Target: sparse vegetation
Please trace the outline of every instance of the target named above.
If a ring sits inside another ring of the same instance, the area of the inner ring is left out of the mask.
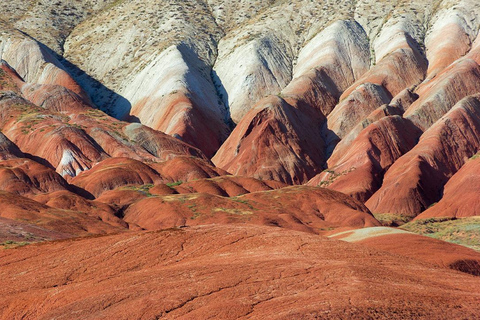
[[[148,197],[154,196],[150,193],[150,189],[155,186],[152,184],[143,184],[145,185],[135,186],[125,186],[120,188],[120,190],[132,190],[137,191],[143,194]]]
[[[395,227],[404,225],[404,224],[409,222],[412,218],[404,216],[399,214],[383,213],[373,213],[374,217],[384,226]]]
[[[326,169],[322,172],[324,172],[328,173],[328,177],[327,175],[326,180],[321,181],[318,185],[318,186],[323,187],[327,187],[331,185],[335,180],[342,176],[344,176],[353,171],[357,168],[353,167],[351,167],[350,169],[344,170],[340,172],[336,172],[335,170],[330,169]]]
[[[179,180],[179,181],[168,183],[166,185],[171,188],[177,186],[181,185],[183,182],[184,181]]]
[[[469,247],[480,252],[480,217],[462,218],[457,218],[446,217],[442,218],[432,218],[413,221],[401,226],[402,229],[438,239]]]
[[[250,209],[254,209],[254,207],[250,204],[248,200],[239,198],[237,197],[231,197],[230,199],[233,201],[247,205]]]
[[[191,219],[196,219],[200,216],[200,212],[197,211],[197,204],[191,204],[186,206],[192,211],[193,215],[193,216],[189,218]]]
[[[7,241],[0,243],[0,247],[1,246],[5,249],[9,249],[21,247],[26,245],[30,244],[30,242],[24,241],[19,241],[21,242],[11,240],[7,240]]]
[[[220,212],[222,212],[235,215],[241,215],[246,216],[251,215],[254,213],[251,211],[238,209],[232,208],[218,207],[220,208],[214,208],[211,210],[215,213]]]

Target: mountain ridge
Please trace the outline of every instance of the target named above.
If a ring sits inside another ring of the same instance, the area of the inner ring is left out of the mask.
[[[478,314],[478,276],[480,272],[480,231],[478,202],[480,138],[480,3],[474,0],[380,0],[293,0],[154,0],[12,0],[0,6],[0,239],[0,290],[7,298],[0,302],[0,318],[112,318],[206,317],[243,318],[440,318],[463,319]]]

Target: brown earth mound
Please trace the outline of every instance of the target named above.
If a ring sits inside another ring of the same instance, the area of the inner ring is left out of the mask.
[[[29,159],[21,158],[0,161],[0,190],[2,190],[21,195],[31,195],[39,193],[46,193],[69,189],[68,183],[58,174],[54,170]]]
[[[382,227],[376,227],[361,229],[339,233],[331,236],[333,238],[356,243],[395,254],[424,261],[442,267],[449,268],[478,276],[480,276],[480,253],[476,251],[466,247],[397,229]]]
[[[88,191],[96,197],[100,196],[105,191],[111,190],[121,186],[130,185],[139,185],[159,183],[159,182],[164,181],[159,173],[147,165],[139,161],[128,158],[109,158],[96,165],[91,169],[80,174],[71,180],[72,184],[73,184]]]
[[[367,226],[375,226],[380,224],[363,205],[350,197],[338,192],[322,188],[314,187],[297,186],[274,190],[250,193],[242,196],[229,198],[205,193],[164,195],[160,196],[146,196],[141,200],[136,200],[138,195],[132,198],[132,204],[119,200],[125,196],[115,198],[117,203],[123,206],[123,217],[126,222],[150,230],[154,230],[179,226],[197,225],[215,223],[227,224],[232,223],[242,223],[277,226],[284,228],[316,233],[323,233],[338,228],[359,228]],[[108,198],[99,198],[98,201],[114,201],[113,194]]]
[[[45,229],[34,225],[19,221],[3,218],[0,217],[0,245],[2,245],[6,248],[12,246],[25,245],[32,242],[36,242],[60,239],[71,238],[71,234]]]
[[[206,193],[214,195],[225,196],[230,197],[237,196],[253,192],[270,190],[282,188],[288,186],[285,184],[277,181],[269,180],[259,180],[254,178],[234,176],[222,176],[214,178],[194,180],[174,186],[176,192],[181,193]]]
[[[56,209],[27,198],[4,191],[0,191],[0,202],[2,205],[2,210],[0,210],[0,217],[35,225],[41,228],[68,234],[71,236],[79,236],[117,232],[125,230],[126,224],[112,214],[101,210],[83,212],[69,210],[72,208],[64,209]]]
[[[374,318],[393,319],[474,319],[480,312],[479,278],[356,245],[295,231],[253,226],[204,226],[145,233],[130,233],[104,237],[64,241],[0,251],[0,314],[2,318],[45,319],[154,319],[195,318],[252,319],[345,318],[368,319]]]

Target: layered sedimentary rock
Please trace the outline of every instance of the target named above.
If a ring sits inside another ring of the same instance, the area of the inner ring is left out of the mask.
[[[288,183],[303,183],[313,176],[325,160],[322,142],[317,139],[321,132],[320,127],[323,122],[322,113],[303,103],[275,96],[271,96],[259,102],[241,121],[221,148],[212,159],[215,165],[235,175],[248,175],[261,178],[277,180]]]
[[[0,6],[0,293],[0,318],[206,318],[210,317],[233,318],[476,318],[478,306],[478,280],[456,271],[479,275],[480,259],[475,251],[394,229],[376,228],[382,224],[397,226],[416,218],[403,227],[475,248],[478,208],[480,125],[480,4],[473,0],[406,1],[212,0],[36,1],[9,0]],[[354,244],[321,237],[329,234]],[[61,239],[65,241],[36,245],[31,243]],[[85,239],[64,240],[96,235]]]
[[[68,14],[60,13],[53,3],[45,4],[51,11],[39,12],[38,4],[32,5],[31,11],[37,14],[39,21],[54,22],[51,29],[31,29],[32,16],[22,12],[15,0],[4,8],[3,12],[13,13],[2,26],[2,55],[28,84],[21,91],[36,104],[51,104],[51,108],[69,108],[68,94],[60,93],[62,89],[42,86],[38,84],[61,85],[85,99],[85,91],[100,108],[121,119],[141,123],[169,134],[197,147],[211,158],[220,148],[219,166],[236,171],[236,164],[227,167],[226,163],[244,163],[241,154],[226,154],[224,149],[237,148],[240,143],[227,138],[233,123],[239,126],[230,136],[241,136],[253,117],[249,111],[265,103],[264,96],[275,95],[292,99],[288,103],[295,107],[302,104],[321,112],[315,116],[303,110],[293,117],[312,117],[312,132],[302,133],[308,142],[300,144],[296,138],[277,144],[285,160],[278,166],[270,166],[269,154],[265,163],[257,160],[240,173],[298,183],[304,182],[326,167],[325,162],[338,143],[382,105],[390,103],[399,109],[393,114],[403,114],[424,131],[462,98],[477,91],[477,36],[478,4],[469,1],[432,3],[427,1],[417,1],[409,4],[393,0],[375,4],[375,11],[370,1],[329,3],[302,1],[261,3],[257,0],[222,3],[215,1],[187,1],[182,6],[166,1],[153,4],[143,0],[118,2],[89,3],[90,11],[81,14],[81,4],[73,3],[63,8]],[[277,126],[296,127],[295,120],[282,119]],[[52,91],[61,103],[45,98],[45,91]],[[16,31],[14,27],[27,30],[35,39]],[[17,50],[27,54],[14,55]],[[43,40],[47,46],[33,39]],[[295,14],[301,7],[302,15]]]
[[[2,74],[2,82],[12,90],[2,92],[0,104],[2,109],[1,122],[1,128],[6,137],[8,137],[26,153],[42,163],[55,169],[60,175],[72,177],[83,171],[91,168],[94,164],[111,156],[118,157],[125,156],[139,160],[160,161],[173,158],[178,155],[193,155],[202,158],[206,158],[200,151],[178,140],[139,124],[130,124],[116,120],[100,111],[92,108],[88,101],[67,88],[57,85],[37,85],[24,83],[10,67],[5,65],[5,70]]]
[[[0,23],[0,28],[2,32],[0,39],[0,60],[5,61],[17,72],[21,79],[28,82],[49,85],[60,85],[80,95],[88,100],[88,96],[85,92],[66,70],[65,66],[58,60],[56,55],[48,48],[27,35],[17,30],[12,29],[3,23]]]
[[[364,202],[370,198],[370,196],[378,190],[382,184],[384,174],[400,157],[409,151],[414,147],[421,133],[422,132],[409,121],[397,116],[389,116],[381,119],[367,126],[351,143],[345,153],[339,152],[334,153],[328,160],[329,168],[325,171],[309,181],[309,185],[319,185],[348,194],[359,200]]]
[[[462,167],[466,160],[476,153],[480,145],[480,102],[478,96],[471,96],[462,100],[423,134],[415,147],[395,162],[386,173],[382,186],[366,203],[372,212],[383,213],[396,213],[414,217],[441,198],[443,187],[450,177]]]
[[[23,158],[0,161],[0,189],[6,191],[22,195],[53,192],[61,190],[68,190],[69,188],[68,183],[58,174],[53,170],[32,160]]]
[[[33,160],[54,169],[67,180],[111,157],[124,157],[153,163],[152,167],[169,182],[211,177],[228,173],[302,184],[318,175],[311,183],[328,182],[332,188],[355,173],[364,172],[340,189],[365,202],[380,186],[389,187],[383,180],[384,172],[415,144],[420,131],[408,126],[407,133],[385,140],[374,157],[360,157],[363,137],[371,135],[368,125],[392,116],[402,116],[425,132],[462,99],[478,91],[479,68],[478,19],[479,5],[470,0],[405,3],[393,0],[375,4],[374,10],[370,1],[329,3],[305,1],[238,2],[188,1],[181,5],[166,1],[153,4],[143,0],[100,3],[96,1],[60,5],[46,1],[44,13],[37,2],[26,10],[13,0],[1,10],[0,56],[3,60],[2,103],[14,115],[4,113],[2,128],[5,135]],[[173,170],[164,160],[192,154],[207,162],[187,165],[196,173],[167,173]],[[458,166],[442,178],[432,197],[412,210],[417,213],[441,196],[441,188],[461,164],[457,159],[452,159]],[[332,185],[326,176],[333,167],[341,168],[342,177]],[[95,110],[96,106],[121,119],[142,124],[117,121]],[[348,163],[339,163],[342,154],[350,154]],[[43,21],[47,27],[31,27]],[[156,130],[178,138],[169,139]],[[31,143],[32,139],[41,144],[38,148]],[[205,159],[212,157],[215,168]],[[81,9],[87,5],[91,8],[86,12]],[[360,162],[354,164],[354,153]],[[198,147],[202,153],[186,144]]]
[[[479,169],[480,162],[477,154],[470,159],[466,162],[462,168],[451,177],[446,184],[443,192],[443,196],[440,201],[416,217],[416,219],[425,219],[435,217],[451,217],[460,218],[480,215],[480,205],[478,199],[478,190],[480,182]]]

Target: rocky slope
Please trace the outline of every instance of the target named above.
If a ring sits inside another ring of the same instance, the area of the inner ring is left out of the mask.
[[[471,216],[478,216],[480,215],[477,190],[480,180],[478,176],[480,171],[478,167],[480,163],[478,155],[475,155],[456,173],[451,177],[445,186],[444,190],[444,194],[440,201],[421,213],[417,218],[420,219],[424,219],[434,217],[457,217],[459,218]]]
[[[479,254],[472,250],[393,229],[378,229],[381,225],[397,227],[402,224],[408,230],[478,249],[480,121],[480,4],[473,0],[400,1],[220,0],[108,0],[27,1],[11,0],[0,5],[0,250],[0,291],[7,299],[0,303],[0,318],[109,318],[113,313],[127,318],[178,317],[205,317],[215,314],[230,318],[300,317],[413,318],[470,318],[477,313],[476,279],[448,269],[480,275]],[[232,267],[216,269],[214,278],[197,270],[211,270],[216,262]],[[100,237],[35,245],[28,244],[87,236]],[[99,283],[107,283],[119,291],[98,291]],[[39,270],[6,277],[21,268],[29,271],[34,264]],[[231,300],[231,308],[218,307],[219,298]],[[328,235],[357,244],[325,240]],[[46,298],[62,289],[62,298]]]
[[[468,248],[408,232],[398,229],[379,227],[373,227],[343,232],[329,236],[329,237],[353,243],[357,243],[403,256],[417,259],[438,265],[478,276],[479,275],[480,253]]]
[[[293,231],[260,227],[246,227],[204,226],[157,232],[125,234],[54,243],[0,251],[1,294],[5,297],[0,303],[0,313],[4,318],[69,319],[84,319],[120,317],[128,319],[136,319],[193,317],[198,318],[219,317],[227,319],[267,318],[282,319],[304,317],[330,318],[335,317],[402,319],[409,317],[420,319],[436,318],[440,315],[450,319],[475,317],[479,313],[478,298],[479,278],[357,245]]]

